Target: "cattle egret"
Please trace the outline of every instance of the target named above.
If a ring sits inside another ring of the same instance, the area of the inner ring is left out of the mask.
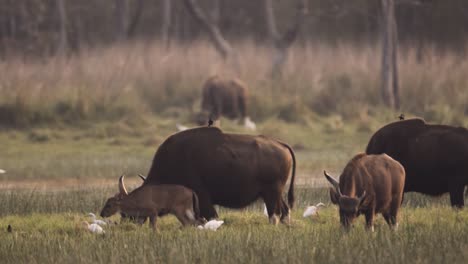
[[[203,225],[199,225],[198,228],[198,229],[202,229],[215,231],[225,222],[221,220],[210,220],[202,226]]]
[[[178,123],[176,124],[176,128],[179,132],[182,131],[189,129],[188,127]]]
[[[264,215],[268,217],[269,216],[268,213],[267,207],[265,203],[264,206]]]
[[[255,131],[256,129],[256,124],[252,121],[251,121],[249,117],[245,117],[244,121],[244,125],[247,129]]]
[[[6,173],[6,171],[2,169],[0,169],[0,174],[2,174]]]
[[[106,222],[102,220],[96,219],[96,215],[93,213],[89,213],[88,216],[92,218],[92,222],[93,224],[97,224],[101,226],[103,226],[107,225],[107,222]]]
[[[90,232],[100,234],[104,234],[105,232],[101,226],[97,224],[94,223],[90,224],[88,222],[84,221],[83,224]]]
[[[320,207],[325,206],[324,204],[320,202],[314,206],[308,206],[304,212],[303,215],[303,217],[307,217],[311,216],[318,215],[318,211]]]

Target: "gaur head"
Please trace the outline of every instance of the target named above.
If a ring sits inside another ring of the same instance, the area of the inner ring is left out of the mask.
[[[329,182],[334,186],[330,188],[330,196],[332,203],[337,204],[339,207],[340,222],[347,230],[351,226],[354,220],[359,214],[359,208],[363,201],[366,194],[365,190],[359,197],[352,197],[342,194],[340,190],[338,181],[336,180],[325,171],[324,172],[325,176]]]
[[[128,194],[123,182],[124,178],[123,174],[119,179],[119,193],[112,197],[107,200],[100,214],[101,217],[109,217],[119,212],[120,210],[120,206],[122,199],[126,197]]]

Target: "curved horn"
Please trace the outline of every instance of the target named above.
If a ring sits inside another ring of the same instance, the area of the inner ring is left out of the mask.
[[[125,177],[124,173],[121,177],[120,175],[119,182],[119,193],[124,195],[128,195],[128,193],[124,185],[124,175]]]
[[[144,183],[146,181],[146,177],[141,174],[138,174],[138,175],[143,181]]]
[[[365,197],[366,195],[366,191],[364,190],[365,191],[361,194],[362,195],[358,197],[359,201],[359,203],[361,203]]]
[[[342,196],[339,186],[339,182],[330,175],[324,170],[324,174],[326,178],[335,188],[339,195]]]

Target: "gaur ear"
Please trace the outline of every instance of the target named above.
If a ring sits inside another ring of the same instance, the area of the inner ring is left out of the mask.
[[[330,188],[330,194],[331,202],[334,204],[338,204],[339,196],[340,195],[336,192],[335,188],[331,187]]]

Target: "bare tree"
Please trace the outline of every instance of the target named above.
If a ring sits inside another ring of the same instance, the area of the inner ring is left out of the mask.
[[[383,17],[382,40],[382,73],[381,88],[383,100],[387,106],[394,108],[400,108],[399,87],[398,75],[397,54],[398,39],[397,36],[397,26],[395,16],[395,4],[394,0],[382,0]]]
[[[65,0],[56,0],[57,8],[58,11],[60,24],[59,29],[59,43],[58,45],[57,54],[61,55],[65,55],[67,52],[68,47],[67,28],[68,21],[67,17]]]
[[[217,24],[216,24],[206,16],[205,12],[201,9],[196,0],[183,0],[188,10],[197,21],[206,29],[215,48],[221,56],[225,61],[230,61],[236,72],[239,73],[240,69],[240,66],[237,55],[235,51],[229,43],[223,36]]]
[[[144,2],[144,0],[136,0],[136,4],[135,11],[130,21],[126,33],[127,31],[127,38],[129,38],[133,37],[136,31],[136,28],[139,23],[140,20],[143,12]]]
[[[127,38],[127,23],[128,5],[127,0],[115,0],[115,12],[116,32],[116,39],[119,40],[123,40]]]
[[[288,49],[293,43],[296,39],[302,25],[303,25],[305,18],[308,13],[308,6],[306,0],[298,0],[297,12],[294,23],[292,25],[284,34],[280,34],[277,28],[272,1],[270,0],[264,0],[264,5],[266,24],[269,36],[272,43],[275,49],[275,54],[273,55],[272,76],[276,76],[281,75],[284,64],[288,57]]]
[[[171,23],[171,1],[173,0],[163,0],[162,17],[161,37],[162,42],[163,42],[167,49],[169,46],[169,31]]]

